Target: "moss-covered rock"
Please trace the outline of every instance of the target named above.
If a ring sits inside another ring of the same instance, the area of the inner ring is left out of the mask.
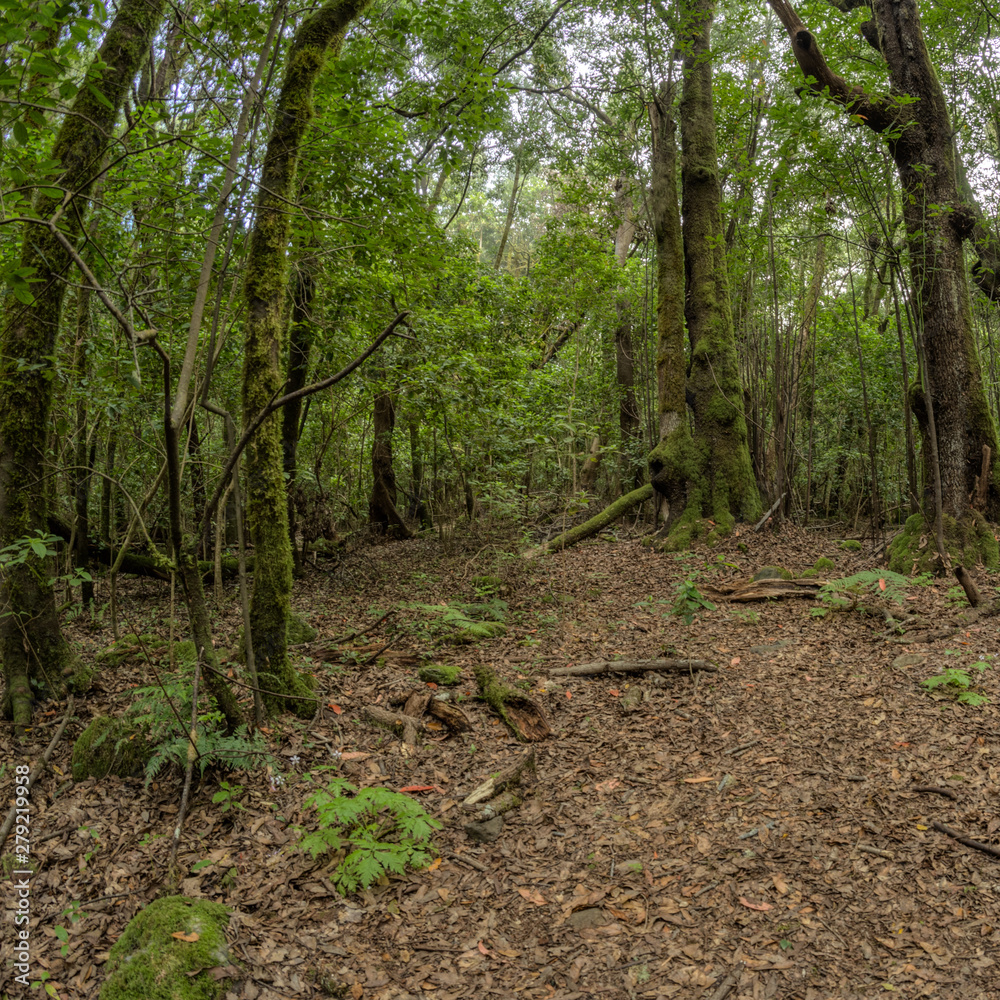
[[[143,771],[152,753],[146,728],[137,725],[126,716],[119,719],[106,716],[97,716],[74,743],[71,767],[73,780],[81,781],[89,777],[103,778],[109,773],[124,777],[132,776]]]
[[[981,565],[989,569],[1000,568],[1000,549],[990,524],[977,512],[973,512],[960,522],[946,515],[943,520],[943,531],[947,550],[953,565],[974,566]],[[889,545],[889,569],[904,574],[936,571],[940,566],[934,538],[934,524],[928,524],[919,513],[908,518],[903,529]]]
[[[317,638],[318,631],[302,617],[292,612],[288,624],[287,633],[289,645],[294,645],[311,642]]]
[[[117,667],[124,661],[134,658],[146,661],[160,658],[167,646],[167,641],[151,633],[141,634],[130,633],[120,636],[118,640],[96,654],[95,661],[99,666]]]
[[[848,539],[846,540],[842,540],[837,543],[839,549],[850,552],[860,552],[862,548],[861,542],[855,539]]]
[[[155,900],[134,917],[111,950],[105,969],[108,975],[99,993],[99,1000],[217,1000],[227,991],[227,979],[215,979],[209,970],[230,965],[225,933],[230,912],[219,903],[173,896]]]
[[[757,570],[752,577],[752,581],[771,580],[776,579],[789,580],[793,579],[793,574],[788,570],[779,566],[765,566]]]
[[[418,678],[425,683],[433,683],[442,686],[452,686],[458,684],[461,679],[461,666],[438,664],[436,665],[425,665],[418,670]]]
[[[827,557],[820,557],[815,561],[813,568],[817,573],[831,570],[835,568],[835,562]]]
[[[476,622],[454,633],[449,640],[452,644],[459,645],[473,644],[482,640],[506,635],[506,626],[499,622],[488,622]]]

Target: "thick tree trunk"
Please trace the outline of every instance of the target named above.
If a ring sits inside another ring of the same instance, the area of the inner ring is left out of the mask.
[[[47,514],[42,468],[46,450],[53,385],[51,361],[56,351],[66,278],[71,268],[71,257],[53,233],[41,224],[25,223],[19,264],[35,277],[33,302],[28,305],[9,295],[0,336],[0,549],[45,527]],[[34,215],[41,220],[58,219],[69,240],[79,238],[88,196],[111,138],[122,101],[160,21],[163,0],[122,0],[83,88],[60,128],[50,156],[61,165],[61,174],[51,182],[72,197],[68,206],[42,191],[35,196]],[[61,632],[46,568],[25,564],[3,573],[2,602],[7,613],[0,620],[0,650],[7,687],[1,712],[20,726],[30,722],[29,675],[51,688],[60,686],[62,669],[72,656]]]
[[[997,455],[997,433],[986,400],[973,335],[970,302],[962,252],[962,240],[974,235],[976,219],[960,198],[952,130],[946,100],[929,57],[915,0],[872,0],[873,21],[864,25],[863,34],[885,58],[891,82],[891,94],[874,98],[830,70],[815,39],[786,0],[768,0],[790,35],[792,51],[814,91],[842,105],[855,120],[884,136],[900,180],[918,337],[924,357],[921,388],[914,393],[914,410],[919,420],[925,456],[933,454],[930,420],[922,390],[926,387],[933,407],[943,515],[958,520],[969,512],[969,499],[976,489],[984,445]],[[995,520],[1000,514],[1000,480],[995,463],[987,495],[987,515]],[[995,540],[987,559],[997,560]]]
[[[331,0],[303,22],[292,43],[261,174],[254,229],[251,234],[245,282],[246,316],[243,383],[243,419],[245,427],[282,391],[285,381],[280,365],[288,281],[286,251],[292,231],[288,204],[297,190],[296,177],[302,141],[313,114],[313,87],[330,50],[338,51],[348,24],[365,8],[369,0]],[[262,687],[308,699],[309,691],[291,666],[287,654],[287,632],[292,581],[292,560],[279,417],[272,413],[247,446],[247,521],[256,553],[250,616],[255,660]],[[267,697],[269,712],[287,708],[299,714],[312,714],[312,701]]]
[[[684,262],[680,214],[677,196],[677,154],[673,113],[673,88],[663,85],[648,106],[652,137],[651,209],[656,246],[658,342],[656,364],[657,370],[659,442],[647,459],[652,485],[668,504],[664,527],[669,531],[685,509],[689,488],[699,477],[700,459],[695,450],[687,415],[684,311],[685,289]]]
[[[691,349],[691,365],[687,383],[695,416],[694,449],[686,453],[690,459],[700,456],[700,461],[677,461],[684,453],[675,451],[674,468],[687,475],[687,502],[679,524],[671,528],[668,545],[685,548],[693,537],[705,530],[728,534],[737,520],[753,520],[760,512],[760,501],[751,467],[742,405],[743,397],[732,320],[717,156],[709,40],[715,0],[688,0],[684,5],[685,26],[682,37],[684,57],[684,86],[680,109],[682,140],[683,246],[686,289],[684,312]],[[662,430],[660,446],[652,452],[651,461],[662,461]],[[664,482],[662,468],[653,484]]]

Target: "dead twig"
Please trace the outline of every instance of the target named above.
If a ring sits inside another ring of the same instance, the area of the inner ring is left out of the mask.
[[[909,789],[911,792],[920,793],[938,794],[948,798],[954,801],[959,801],[959,796],[953,790],[936,786],[922,785],[914,786]]]
[[[745,966],[745,962],[740,961],[707,1000],[724,1000],[738,984]]]
[[[956,831],[939,821],[933,821],[932,825],[934,829],[951,837],[966,846],[978,850],[996,858],[1000,858],[1000,847],[984,843],[965,836]]]

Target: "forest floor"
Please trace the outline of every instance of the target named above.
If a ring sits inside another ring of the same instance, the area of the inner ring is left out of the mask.
[[[130,687],[149,683],[148,666],[130,661],[100,674],[31,795],[39,871],[33,881],[33,970],[62,998],[97,997],[109,948],[142,905],[174,890],[230,906],[232,955],[245,974],[229,986],[233,998],[518,998],[550,1000],[641,998],[819,1000],[892,997],[1000,998],[1000,859],[935,829],[935,821],[986,844],[1000,844],[998,798],[999,618],[986,616],[944,638],[893,642],[882,614],[837,609],[818,618],[814,598],[737,603],[719,599],[688,623],[674,611],[678,584],[690,579],[705,597],[772,564],[800,574],[822,556],[837,563],[826,579],[879,568],[876,559],[839,549],[834,534],[787,528],[743,533],[715,549],[661,556],[629,539],[595,541],[530,563],[512,556],[518,541],[424,540],[360,549],[330,573],[314,570],[295,586],[295,606],[321,632],[318,641],[295,652],[316,677],[324,708],[312,723],[283,718],[266,734],[278,763],[269,773],[208,774],[193,793],[180,844],[180,888],[167,884],[167,860],[183,782],[166,769],[146,788],[140,778],[68,783],[72,742],[96,713],[120,712]],[[331,764],[356,785],[407,789],[441,823],[434,864],[343,899],[330,884],[329,861],[297,850],[298,829],[315,829],[315,814],[303,802]],[[506,814],[498,840],[485,844],[469,839],[460,802],[472,789],[528,752],[475,696],[473,666],[481,661],[540,704],[554,735],[534,745],[538,768],[521,806]],[[391,734],[362,724],[361,712],[421,686],[415,671],[422,661],[459,665],[472,734],[457,737],[433,728],[411,753]],[[718,670],[666,675],[549,678],[548,670],[589,661],[664,656],[707,658]],[[955,620],[966,604],[949,580],[901,593],[916,638]],[[446,605],[505,601],[506,635],[465,646],[449,645]],[[122,596],[123,632],[166,631],[169,590],[147,580]],[[989,702],[976,707],[920,685],[946,668],[964,669]],[[65,709],[45,705],[26,757],[42,753]],[[110,629],[75,621],[70,632],[91,653],[110,643]],[[244,787],[227,813],[211,801],[222,779]],[[392,609],[395,614],[345,645],[332,640],[364,628]],[[217,616],[219,635],[236,634],[235,612]],[[985,597],[995,597],[1000,578],[976,573]],[[0,781],[5,803],[13,785],[9,766]],[[625,695],[638,684],[643,692],[627,711]]]

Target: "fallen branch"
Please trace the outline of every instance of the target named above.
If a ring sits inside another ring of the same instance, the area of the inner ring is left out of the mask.
[[[640,504],[653,497],[654,489],[650,483],[617,499],[592,518],[583,523],[524,553],[524,558],[530,559],[542,554],[555,552],[572,546],[596,534],[610,523],[614,522]]]
[[[768,520],[777,510],[787,494],[783,493],[774,503],[770,509],[763,516],[760,520],[754,527],[754,532],[758,532]]]
[[[966,846],[983,852],[996,858],[1000,858],[1000,847],[984,843],[965,836],[947,826],[939,821],[932,821],[933,828],[951,837]]]
[[[697,670],[716,672],[718,667],[703,659],[682,659],[623,660],[617,661],[595,661],[571,666],[549,669],[549,676],[589,676],[610,673],[641,673],[649,671],[690,672]]]
[[[738,984],[745,966],[745,962],[740,961],[712,994],[709,1000],[724,1000],[729,994]]]
[[[426,727],[419,719],[398,713],[391,712],[374,706],[367,706],[362,711],[362,716],[369,724],[393,733],[401,738],[403,742],[409,746],[415,746],[418,734],[426,732]]]
[[[518,786],[525,775],[529,773],[534,774],[536,770],[536,761],[535,752],[533,748],[511,767],[492,775],[469,794],[462,803],[462,809],[473,810],[482,803],[491,799],[510,788]]]

